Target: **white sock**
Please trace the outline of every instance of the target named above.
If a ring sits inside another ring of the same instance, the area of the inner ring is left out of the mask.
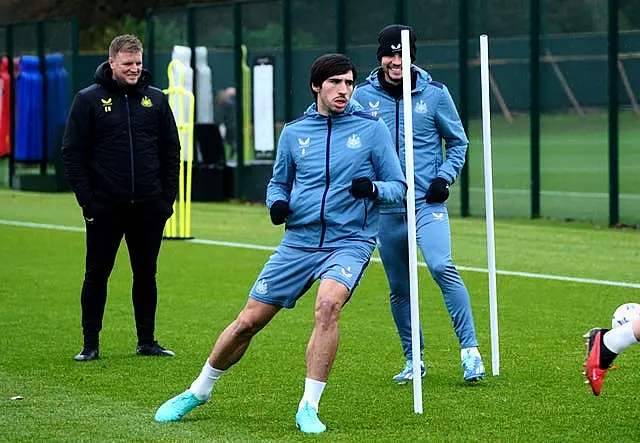
[[[479,358],[481,358],[479,351],[477,347],[468,347],[470,348],[465,348],[461,349],[461,361],[467,353],[469,353]]]
[[[211,394],[212,389],[219,377],[223,375],[225,371],[216,369],[212,367],[207,359],[199,376],[194,380],[189,389],[199,400],[208,400]]]
[[[324,389],[326,385],[326,382],[317,381],[309,378],[305,378],[305,390],[302,398],[299,404],[298,411],[302,409],[307,401],[311,407],[318,411],[319,409],[319,402]]]
[[[638,342],[633,332],[632,322],[628,322],[621,326],[605,333],[603,339],[604,344],[608,349],[617,354],[619,354],[625,349],[633,344]]]

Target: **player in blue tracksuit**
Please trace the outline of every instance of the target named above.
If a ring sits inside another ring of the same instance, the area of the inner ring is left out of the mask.
[[[468,141],[453,101],[446,86],[433,80],[429,74],[415,65],[411,66],[412,91],[412,104],[417,241],[432,276],[440,288],[461,348],[461,358],[465,381],[473,382],[483,378],[486,372],[479,352],[468,292],[452,261],[450,231],[446,202],[451,187],[464,165]],[[378,38],[379,45],[377,53],[381,66],[373,71],[367,79],[355,89],[353,98],[364,106],[372,115],[381,117],[389,127],[404,171],[405,170],[403,101],[402,92],[401,29],[410,30],[411,56],[413,63],[416,52],[416,35],[409,26],[391,25],[381,29]],[[378,246],[390,287],[390,304],[406,360],[405,368],[393,378],[401,383],[413,378],[413,361],[411,340],[408,250],[407,241],[406,210],[402,203],[382,206]],[[425,374],[424,364],[421,360],[421,374]],[[423,346],[421,333],[421,352]]]
[[[316,280],[320,280],[315,306],[315,324],[306,352],[307,371],[304,391],[296,416],[296,424],[304,433],[322,433],[327,427],[318,419],[318,405],[337,351],[339,314],[363,275],[375,246],[379,223],[379,202],[402,202],[407,187],[388,128],[383,121],[373,117],[358,104],[350,101],[354,86],[355,68],[349,59],[339,54],[328,54],[317,59],[310,69],[310,86],[316,100],[299,119],[285,125],[280,137],[273,175],[267,189],[267,204],[272,222],[277,225],[286,223],[283,240],[266,264],[255,282],[245,306],[236,319],[222,332],[200,374],[188,390],[164,403],[155,414],[156,421],[163,422],[180,420],[190,410],[208,401],[215,382],[227,369],[240,360],[251,340],[282,308],[293,308],[298,300]]]

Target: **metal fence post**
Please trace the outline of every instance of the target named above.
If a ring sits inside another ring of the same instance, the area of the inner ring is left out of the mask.
[[[284,85],[284,118],[285,122],[291,121],[293,119],[292,110],[292,86],[293,82],[292,75],[292,23],[291,0],[283,0],[283,67],[284,75],[283,79]]]
[[[197,89],[196,60],[195,50],[197,43],[196,38],[195,13],[193,5],[188,5],[186,12],[187,45],[191,50],[190,66],[193,72],[192,81],[192,91],[195,98]],[[194,122],[198,120],[197,110],[197,106],[194,109]]]
[[[155,24],[152,7],[146,10],[146,39],[145,46],[146,46],[144,54],[145,56],[145,64],[152,72],[155,68]]]
[[[71,21],[71,30],[72,34],[71,39],[71,52],[72,66],[70,76],[71,74],[71,82],[70,82],[72,89],[71,100],[80,89],[78,85],[79,81],[78,69],[79,59],[78,52],[79,54],[79,31],[78,20],[74,17]]]
[[[615,225],[619,223],[619,145],[618,98],[618,73],[617,69],[618,53],[618,0],[608,0],[608,7],[608,103],[608,114],[609,168],[609,225]]]
[[[13,61],[14,57],[13,44],[13,25],[9,24],[6,29],[6,52],[8,59],[8,65],[10,80],[10,95],[11,99],[10,108],[10,143],[9,166],[9,187],[13,188],[15,176],[15,151],[16,147],[15,134],[15,129],[16,121],[15,117],[16,109],[16,89],[15,85],[16,79],[14,75],[14,69],[15,69]]]
[[[540,62],[539,58],[540,50],[540,0],[530,0],[530,113],[530,164],[531,218],[536,218],[540,217]]]
[[[44,29],[44,21],[38,21],[36,25],[37,43],[37,53],[39,60],[39,70],[42,77],[42,104],[43,102],[41,118],[42,126],[42,134],[41,141],[42,143],[40,165],[40,176],[47,176],[48,153],[47,146],[47,120],[48,118],[46,110],[47,92],[47,76],[45,58],[45,49],[44,44],[45,40]]]
[[[459,24],[458,43],[459,59],[458,63],[459,75],[459,102],[458,107],[462,123],[466,134],[469,135],[469,90],[468,39],[469,41],[468,27],[469,7],[468,0],[460,0],[459,5]],[[469,150],[467,150],[465,163],[460,174],[460,206],[461,216],[465,217],[470,215],[469,204]]]
[[[405,4],[404,0],[396,0],[395,5],[395,15],[396,17],[395,22],[401,24],[405,24],[405,20],[407,16],[405,13]]]
[[[236,94],[236,128],[238,128],[235,139],[236,147],[236,155],[235,194],[236,198],[241,200],[243,196],[242,187],[242,180],[244,161],[244,121],[243,112],[244,112],[242,100],[243,94],[243,54],[242,47],[243,43],[242,20],[242,4],[238,2],[234,2],[233,6],[234,24],[234,45]]]
[[[346,9],[345,0],[335,0],[336,4],[336,52],[338,53],[345,54],[346,50]]]

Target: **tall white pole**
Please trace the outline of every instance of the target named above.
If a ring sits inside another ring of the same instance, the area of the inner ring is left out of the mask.
[[[405,157],[407,189],[407,221],[409,261],[410,297],[413,374],[414,412],[418,414],[423,414],[421,366],[419,306],[418,299],[418,288],[416,232],[414,169],[412,111],[411,88],[412,83],[410,70],[411,66],[409,30],[401,30],[403,86],[403,104],[405,145]]]
[[[485,198],[487,242],[489,289],[492,366],[493,375],[499,375],[499,346],[497,300],[496,273],[494,227],[493,193],[492,174],[490,111],[490,97],[488,43],[488,35],[480,35],[481,94],[482,98],[482,117],[484,157]]]

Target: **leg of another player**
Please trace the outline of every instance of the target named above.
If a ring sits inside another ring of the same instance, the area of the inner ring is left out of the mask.
[[[389,214],[381,214],[378,241],[378,248],[390,289],[390,303],[392,315],[396,325],[405,358],[405,362],[403,370],[392,378],[402,384],[413,379],[413,367],[412,344],[410,294],[409,279],[409,262],[406,215],[401,213],[393,213]],[[422,328],[420,328],[420,360],[423,377],[426,373],[424,364],[422,360],[422,353],[424,346]]]
[[[317,417],[320,399],[325,386],[336,355],[339,341],[339,328],[338,323],[341,310],[349,296],[349,291],[342,283],[326,278],[320,284],[315,306],[315,322],[313,331],[307,347],[306,356],[307,371],[304,394],[300,402],[296,419],[297,426],[305,433],[320,433],[325,431],[326,427]]]
[[[453,323],[454,330],[460,344],[463,375],[465,381],[473,383],[483,379],[485,375],[485,368],[479,352],[471,306],[469,293],[460,275],[456,269],[451,256],[451,234],[447,210],[445,205],[428,205],[419,207],[417,215],[417,240],[431,275],[441,289],[445,304]]]
[[[91,223],[85,219],[86,229],[86,260],[84,281],[82,287],[81,296],[83,341],[83,347],[80,353],[75,356],[75,361],[89,361],[97,359],[99,355],[99,334],[102,328],[102,324],[107,297],[108,280],[113,268],[124,230],[121,214],[115,211],[96,220],[92,219]]]
[[[630,346],[640,341],[640,318],[637,318],[630,322],[611,330],[595,328],[589,331],[584,337],[588,338],[587,345],[587,357],[584,364],[585,371],[585,375],[594,395],[600,395],[604,378],[608,370],[615,359],[620,353]]]
[[[615,355],[610,361],[603,361],[603,354],[601,350],[601,358],[600,365],[601,369],[605,369],[609,367],[614,358],[624,350],[633,344],[640,342],[640,318],[637,318],[621,326],[606,332],[603,337],[603,343],[605,347]]]
[[[225,372],[229,368],[241,359],[254,336],[269,323],[269,322],[282,307],[268,304],[249,298],[245,306],[238,316],[219,336],[209,357],[203,367],[200,374],[191,385],[189,389],[164,403],[157,411],[155,419],[159,422],[177,421],[194,408],[207,402],[211,394],[213,387],[217,381]]]

